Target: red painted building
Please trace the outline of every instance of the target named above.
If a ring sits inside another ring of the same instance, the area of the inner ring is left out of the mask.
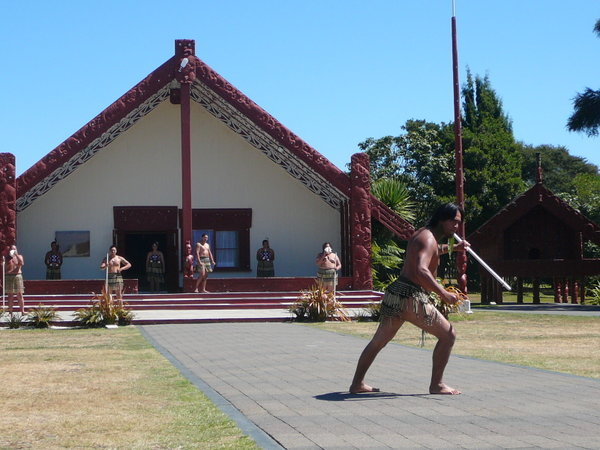
[[[583,245],[587,241],[600,245],[600,226],[581,214],[555,195],[543,185],[541,169],[538,162],[537,183],[523,194],[510,203],[467,238],[481,257],[500,275],[507,278],[516,278],[518,303],[523,301],[523,280],[531,282],[533,289],[533,303],[540,302],[540,279],[552,280],[556,302],[569,302],[576,303],[584,301],[585,295],[584,287],[585,277],[600,274],[600,259],[584,258]],[[502,302],[501,285],[486,272],[480,269],[482,280],[482,303]]]
[[[0,154],[4,175],[5,200],[0,199],[0,207],[9,212],[1,236],[6,246],[15,240],[26,259],[25,279],[44,279],[43,257],[53,239],[75,236],[79,241],[62,250],[66,255],[62,270],[64,279],[91,279],[103,277],[97,266],[112,243],[135,265],[126,276],[142,279],[143,260],[152,242],[158,241],[166,259],[168,290],[181,290],[181,267],[183,242],[197,240],[200,233],[209,233],[218,264],[211,280],[225,290],[243,278],[247,286],[256,273],[255,253],[263,239],[269,239],[276,252],[276,276],[286,281],[315,274],[314,258],[324,241],[331,241],[342,259],[344,288],[364,289],[371,287],[370,260],[371,221],[373,217],[402,238],[408,238],[414,229],[371,195],[367,155],[355,154],[350,175],[343,172],[195,56],[194,40],[177,40],[174,55],[15,180],[13,156]],[[265,280],[260,280],[258,289],[266,289]]]

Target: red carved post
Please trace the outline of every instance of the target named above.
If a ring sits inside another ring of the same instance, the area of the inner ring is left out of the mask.
[[[556,303],[560,303],[561,291],[560,283],[559,279],[555,277],[553,280],[554,288],[554,302]]]
[[[8,247],[16,243],[16,190],[15,167],[15,155],[8,153],[0,153],[0,253],[4,254]]]
[[[192,240],[192,199],[191,176],[191,138],[190,131],[191,127],[190,122],[190,88],[189,84],[182,83],[181,88],[181,145],[182,155],[181,160],[182,168],[182,238],[184,242]]]
[[[579,284],[577,279],[573,278],[571,281],[571,287],[572,285],[571,294],[571,303],[574,304],[578,304],[579,288]]]
[[[351,196],[350,200],[351,234],[352,269],[353,289],[358,290],[364,289],[369,290],[373,288],[371,265],[371,217],[369,156],[364,153],[356,153],[351,158]]]
[[[176,68],[175,77],[181,84],[181,148],[182,180],[182,242],[192,241],[192,194],[191,129],[190,106],[190,87],[195,79],[196,58],[194,54],[195,48],[195,44],[193,40],[177,40],[175,46],[176,55],[178,56],[179,66]]]
[[[461,119],[460,94],[458,56],[457,27],[456,18],[453,10],[451,21],[452,37],[452,52],[454,107],[454,126],[455,148],[455,180],[456,202],[464,211],[465,206],[464,197],[464,177],[463,154]],[[467,257],[465,251],[456,252],[457,280],[459,289],[463,292],[467,294]],[[465,219],[463,216],[458,233],[461,238],[465,239]]]
[[[562,278],[558,278],[558,303],[562,303],[563,294],[564,288],[564,281]]]
[[[568,303],[569,295],[569,281],[568,279],[564,279],[563,282],[563,292],[562,303]]]

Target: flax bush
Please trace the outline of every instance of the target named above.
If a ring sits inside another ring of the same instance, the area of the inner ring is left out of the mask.
[[[350,319],[340,303],[335,297],[334,293],[325,289],[320,281],[316,281],[314,285],[307,290],[300,292],[300,296],[289,308],[290,312],[295,313],[297,321],[321,321],[332,320],[349,321]]]
[[[8,327],[11,329],[15,329],[20,328],[24,323],[27,315],[23,315],[19,313],[11,313],[13,314],[9,314],[8,321]]]
[[[126,325],[130,324],[134,317],[133,312],[129,309],[117,305],[112,295],[103,288],[102,293],[93,296],[90,307],[77,310],[74,314],[76,320],[86,327],[99,327],[116,324],[121,325]]]
[[[55,308],[42,305],[38,305],[37,307],[30,309],[28,314],[28,318],[32,323],[35,328],[49,328],[52,321],[56,321],[59,320],[59,316]]]
[[[600,305],[600,282],[599,280],[588,292],[588,297],[587,297],[585,302],[586,304],[595,305]]]

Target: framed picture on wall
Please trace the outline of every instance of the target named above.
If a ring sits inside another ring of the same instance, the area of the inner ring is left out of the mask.
[[[64,258],[65,257],[90,257],[90,231],[55,231],[55,239]]]

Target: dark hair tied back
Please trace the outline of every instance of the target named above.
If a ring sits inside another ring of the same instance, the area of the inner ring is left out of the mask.
[[[464,220],[464,212],[461,207],[454,203],[446,203],[438,207],[429,220],[426,225],[427,228],[434,228],[442,221],[454,219],[456,216],[457,212],[460,212],[461,217],[461,221]]]

